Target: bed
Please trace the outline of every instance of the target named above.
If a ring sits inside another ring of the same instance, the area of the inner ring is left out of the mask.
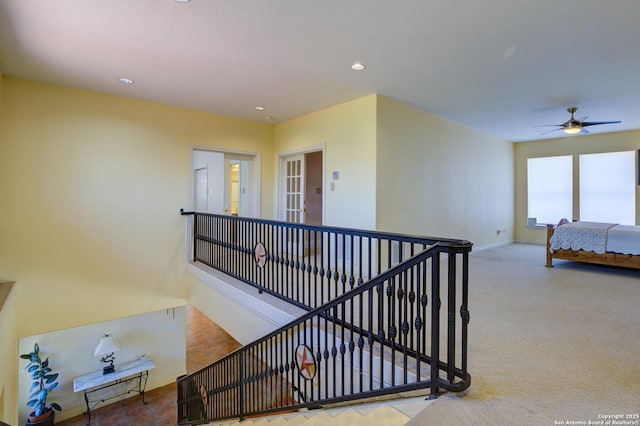
[[[546,266],[551,268],[553,259],[563,259],[581,262],[640,269],[640,226],[633,226],[594,222],[570,222],[563,220],[557,225],[547,225],[546,254]]]

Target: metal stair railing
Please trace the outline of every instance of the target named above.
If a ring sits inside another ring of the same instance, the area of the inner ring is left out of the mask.
[[[306,310],[314,309],[330,301],[397,264],[436,243],[459,250],[470,252],[472,244],[466,241],[333,227],[308,225],[261,219],[196,212],[186,212],[181,210],[181,214],[191,216],[191,259],[229,275],[262,292],[268,293]]]
[[[419,389],[429,389],[432,398],[442,390],[461,391],[470,386],[470,376],[467,370],[468,286],[468,255],[472,245],[466,241],[425,239],[405,236],[399,245],[426,246],[423,250],[410,249],[412,255],[394,266],[394,254],[379,254],[393,245],[375,245],[377,253],[375,262],[358,260],[357,265],[368,265],[366,269],[340,266],[339,260],[333,264],[338,277],[331,273],[329,283],[358,282],[345,288],[341,294],[297,319],[197,372],[178,379],[178,421],[180,425],[195,424],[236,417],[240,418],[307,407],[311,408],[333,403]],[[266,269],[269,262],[258,264],[266,258],[275,264],[290,268],[291,259],[276,255],[256,256],[260,249],[243,254],[252,256],[255,269]],[[243,246],[211,238],[210,244],[221,245],[224,250]],[[360,273],[372,271],[388,265],[388,269],[365,281]],[[236,255],[236,259],[219,259],[222,263],[243,265],[239,270],[249,269]],[[307,272],[309,266],[303,261],[304,268],[294,262],[294,270]],[[307,296],[304,301],[315,300]],[[360,277],[355,279],[355,269]]]

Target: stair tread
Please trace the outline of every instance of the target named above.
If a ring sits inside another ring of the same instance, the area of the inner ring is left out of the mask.
[[[222,425],[241,424],[255,426],[282,426],[303,424],[307,426],[347,425],[352,426],[371,426],[375,425],[400,426],[405,424],[434,401],[424,399],[424,396],[410,397],[353,405],[316,410],[304,411],[269,416],[260,418],[248,419],[241,423],[237,422],[220,422],[215,424]]]

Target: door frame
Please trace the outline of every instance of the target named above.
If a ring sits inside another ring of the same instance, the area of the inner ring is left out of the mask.
[[[225,147],[189,144],[188,167],[188,178],[187,205],[191,209],[195,202],[194,196],[195,194],[194,170],[193,157],[194,151],[207,151],[220,153],[231,156],[236,155],[246,157],[252,157],[252,167],[250,180],[249,184],[251,189],[251,193],[249,199],[248,217],[259,218],[261,210],[260,183],[260,170],[261,156],[260,152],[247,151],[234,149]]]
[[[283,164],[286,158],[296,155],[302,155],[314,152],[322,152],[322,180],[323,184],[322,199],[322,226],[327,222],[325,221],[326,215],[326,144],[320,144],[318,145],[314,145],[303,148],[284,151],[276,153],[275,176],[275,194],[274,217],[278,220],[283,220],[284,213],[282,207],[283,200],[282,198],[284,195],[282,190],[284,182],[285,176],[282,175],[282,170]]]

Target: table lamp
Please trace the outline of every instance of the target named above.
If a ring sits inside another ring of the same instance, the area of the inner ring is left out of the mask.
[[[101,338],[98,344],[95,349],[94,353],[94,357],[102,357],[101,362],[109,365],[104,366],[102,375],[112,373],[116,370],[113,364],[115,358],[114,353],[119,351],[119,348],[115,341],[110,333],[105,333]]]

